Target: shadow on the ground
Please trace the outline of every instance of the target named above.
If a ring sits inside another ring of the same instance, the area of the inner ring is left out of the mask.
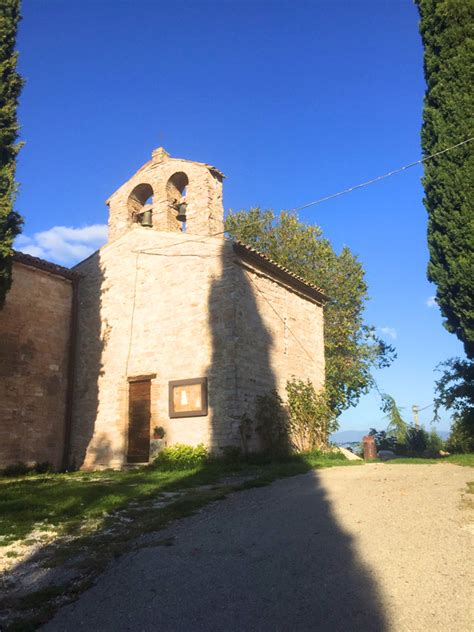
[[[174,504],[162,508],[152,507],[153,492],[144,493],[135,499],[142,505],[124,514],[133,521],[126,522],[111,531],[112,518],[105,521],[94,537],[76,538],[73,548],[64,543],[59,552],[63,557],[60,565],[47,568],[35,567],[31,558],[20,563],[14,573],[30,596],[16,600],[14,586],[3,605],[23,609],[35,605],[35,610],[23,614],[38,616],[36,623],[47,621],[58,605],[80,594],[106,567],[109,562],[134,547],[140,535],[163,528],[144,550],[118,560],[112,570],[100,578],[96,587],[84,594],[72,610],[65,606],[48,629],[153,630],[157,628],[171,630],[386,630],[387,626],[378,589],[369,572],[355,550],[351,538],[337,523],[316,470],[304,477],[288,478],[269,487],[231,496],[227,501],[178,523],[168,524],[175,518],[192,513],[210,501],[222,498],[233,485],[228,480],[222,490],[211,486],[227,475],[246,476],[252,473],[259,478],[253,481],[236,480],[234,487],[240,489],[264,484],[274,477],[308,471],[309,463],[303,458],[294,457],[284,462],[265,464],[256,457],[254,465],[208,465],[181,480],[178,487],[210,485],[207,490],[196,490],[177,499]],[[38,556],[43,560],[49,556],[58,563],[58,547],[51,545]],[[170,482],[158,491],[174,491],[178,484]],[[136,473],[137,479],[147,475],[145,471]]]
[[[337,523],[316,472],[303,477],[281,481],[271,487],[233,496],[225,503],[183,522],[179,527],[165,530],[164,539],[177,535],[174,546],[149,548],[132,557],[121,560],[84,599],[76,610],[64,610],[48,629],[80,626],[104,630],[125,630],[124,621],[132,603],[134,625],[138,629],[196,630],[200,631],[281,630],[367,630],[382,631],[388,629],[382,606],[382,598],[369,570],[354,550],[352,539]]]
[[[63,510],[70,517],[68,531],[75,539],[49,545],[16,565],[10,576],[18,584],[6,585],[5,620],[16,611],[35,626],[49,619],[60,606],[90,587],[111,561],[138,546],[147,547],[121,559],[71,608],[64,606],[46,630],[140,630],[247,631],[372,630],[382,632],[387,629],[379,591],[348,535],[336,521],[317,473],[296,479],[289,478],[270,487],[233,495],[225,502],[178,523],[169,522],[192,514],[211,501],[222,499],[229,491],[263,485],[276,478],[303,473],[319,464],[304,455],[270,463],[254,454],[241,464],[209,463],[177,480],[166,481],[152,468],[111,475],[111,483],[92,482],[90,488],[68,483],[69,496]],[[215,454],[226,454],[225,448],[257,449],[263,447],[255,422],[256,398],[271,394],[279,381],[274,372],[276,339],[283,334],[283,321],[273,316],[273,308],[260,298],[242,267],[237,267],[232,249],[223,246],[221,271],[203,291],[208,293],[207,314],[213,350],[206,376],[209,380],[210,444]],[[92,467],[115,458],[106,437],[95,437],[95,422],[99,403],[98,380],[107,378],[107,367],[103,359],[108,324],[101,322],[102,274],[91,274],[90,301],[82,310],[82,318],[89,318],[90,330],[78,344],[86,360],[78,370],[71,461],[80,466],[88,454]],[[84,512],[97,520],[94,533],[81,535],[81,516]],[[193,488],[168,504],[156,500],[159,493]],[[43,495],[42,508],[54,506],[56,490],[38,487],[37,492]],[[103,518],[105,496],[113,496],[113,514]],[[251,419],[253,428],[243,440],[242,418]],[[56,486],[58,502],[65,499],[61,481]],[[26,495],[18,504],[19,512],[29,505]],[[146,534],[156,534],[153,542],[142,537]],[[217,481],[239,475],[238,481]]]

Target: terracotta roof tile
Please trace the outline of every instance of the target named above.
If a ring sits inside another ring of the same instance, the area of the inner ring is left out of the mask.
[[[287,268],[275,262],[271,258],[252,247],[238,240],[234,240],[233,243],[235,251],[239,254],[246,254],[255,260],[259,261],[276,272],[285,277],[287,281],[298,289],[302,290],[309,294],[323,303],[327,302],[328,298],[324,291],[315,285],[307,281]]]
[[[17,251],[14,251],[13,260],[24,265],[36,268],[71,280],[79,277],[79,274],[68,268],[59,265],[31,255]]]

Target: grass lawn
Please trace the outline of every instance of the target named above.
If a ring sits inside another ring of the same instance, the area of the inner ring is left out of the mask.
[[[474,453],[467,454],[456,454],[441,458],[433,459],[435,458],[417,458],[415,457],[411,458],[405,457],[382,461],[378,458],[376,462],[383,462],[390,465],[395,464],[441,464],[448,463],[470,467],[474,467]]]
[[[197,487],[215,484],[225,476],[253,477],[253,480],[242,483],[240,487],[265,484],[279,477],[302,473],[312,468],[340,465],[348,465],[353,463],[339,456],[311,453],[280,461],[268,462],[247,462],[232,464],[215,461],[193,469],[177,470],[166,470],[149,467],[126,471],[79,472],[62,474],[25,475],[17,478],[0,477],[0,546],[24,539],[33,531],[57,530],[61,535],[79,533],[87,523],[92,531],[113,520],[112,512],[129,510],[134,514],[139,513],[140,505],[146,505],[162,493],[183,490],[192,490]],[[193,493],[194,500],[200,497]]]
[[[39,563],[49,576],[48,582],[39,589],[28,588],[26,593],[6,595],[3,605],[7,632],[31,632],[50,619],[58,608],[76,598],[90,586],[113,558],[141,546],[170,546],[174,543],[160,535],[159,530],[175,519],[190,515],[208,503],[224,498],[230,492],[267,484],[278,478],[301,474],[315,468],[362,465],[364,461],[349,461],[337,454],[308,453],[277,461],[264,461],[258,458],[245,462],[230,463],[211,461],[199,467],[177,470],[149,467],[126,471],[79,472],[64,474],[32,474],[14,478],[0,477],[0,550],[28,575],[30,569],[28,556],[16,558],[16,550],[27,549],[36,538],[41,548]],[[399,459],[386,463],[452,463],[474,466],[474,455],[457,455],[443,459]],[[54,572],[59,567],[73,573],[62,581]],[[55,540],[51,543],[41,541],[41,531],[52,533]],[[147,539],[139,538],[148,533]]]
[[[110,514],[129,509],[135,512],[144,504],[163,493],[186,490],[191,491],[197,487],[216,484],[223,477],[252,477],[252,480],[237,484],[239,488],[266,484],[277,478],[302,473],[314,468],[342,465],[359,465],[361,461],[349,461],[336,455],[323,455],[319,453],[310,453],[279,461],[228,463],[215,461],[196,468],[180,470],[167,470],[149,467],[126,471],[79,472],[60,474],[25,475],[17,478],[0,477],[0,547],[24,539],[34,530],[43,531],[54,529],[61,534],[76,534],[88,524],[92,530],[99,528],[114,518]],[[385,461],[385,465],[402,464],[440,464],[448,463],[474,467],[474,454],[458,454],[441,459],[401,458]]]
[[[234,463],[211,461],[195,468],[171,470],[152,466],[126,471],[79,472],[63,474],[32,474],[14,478],[0,477],[0,552],[28,577],[32,550],[41,547],[33,556],[33,566],[40,564],[48,576],[46,585],[39,589],[31,587],[20,593],[7,594],[0,607],[0,614],[8,632],[30,632],[49,620],[58,608],[74,599],[90,586],[113,558],[139,546],[151,546],[149,538],[144,544],[139,538],[148,533],[154,546],[173,544],[156,533],[171,521],[191,514],[210,502],[222,499],[230,492],[267,484],[278,478],[300,474],[315,468],[360,464],[335,454],[308,453],[277,461],[265,461],[260,458]],[[72,573],[73,580],[58,580],[54,570],[59,567]]]

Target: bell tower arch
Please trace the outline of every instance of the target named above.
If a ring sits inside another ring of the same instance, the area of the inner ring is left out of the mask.
[[[153,229],[159,231],[185,232],[200,235],[210,235],[223,231],[222,181],[225,175],[211,165],[183,159],[173,158],[161,147],[152,152],[152,159],[144,165],[106,201],[109,211],[109,243],[117,239],[130,230],[138,228]]]

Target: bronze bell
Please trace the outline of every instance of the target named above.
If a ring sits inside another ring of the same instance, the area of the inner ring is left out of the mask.
[[[187,217],[186,216],[187,205],[186,202],[182,202],[177,205],[178,212],[177,215],[177,220],[181,222],[186,222]]]
[[[152,209],[149,209],[140,214],[140,218],[141,220],[140,222],[142,226],[147,227],[151,227],[153,226],[152,221]]]

